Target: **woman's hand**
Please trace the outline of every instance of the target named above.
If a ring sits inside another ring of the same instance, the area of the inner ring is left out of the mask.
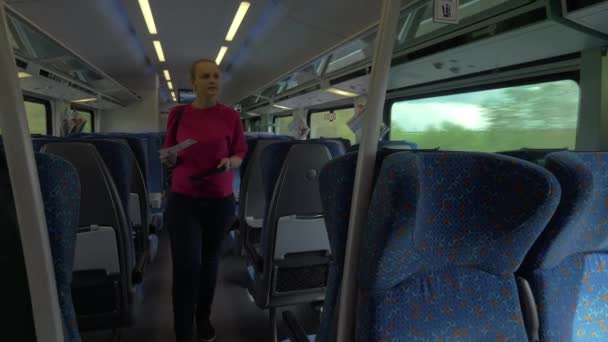
[[[235,156],[231,157],[222,159],[217,167],[219,169],[223,169],[227,170],[240,167],[242,161],[239,157]]]
[[[171,168],[175,167],[177,160],[177,154],[173,153],[168,153],[166,154],[161,154],[160,157],[161,163],[162,163],[169,168]]]

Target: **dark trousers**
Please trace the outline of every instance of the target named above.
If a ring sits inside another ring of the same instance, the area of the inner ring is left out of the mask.
[[[199,324],[209,319],[216,285],[221,247],[226,230],[235,218],[235,200],[233,196],[215,199],[197,199],[171,192],[168,199],[166,214],[166,226],[170,233],[173,273],[173,305],[175,333],[178,341],[189,339],[192,335],[192,329],[194,317]]]

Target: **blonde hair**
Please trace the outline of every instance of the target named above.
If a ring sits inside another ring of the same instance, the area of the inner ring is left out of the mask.
[[[195,79],[196,69],[197,66],[202,63],[210,63],[216,66],[222,71],[218,64],[213,60],[211,59],[206,58],[202,58],[197,60],[196,60],[191,64],[190,71],[191,80],[193,81]]]

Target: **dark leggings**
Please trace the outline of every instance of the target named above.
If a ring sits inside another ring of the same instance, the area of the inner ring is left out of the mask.
[[[175,333],[178,341],[190,338],[195,314],[197,322],[204,322],[209,319],[216,285],[221,246],[226,230],[231,223],[235,216],[235,201],[233,196],[215,199],[198,199],[178,194],[171,193],[168,200],[166,215],[166,224],[170,234],[173,271],[173,305]]]

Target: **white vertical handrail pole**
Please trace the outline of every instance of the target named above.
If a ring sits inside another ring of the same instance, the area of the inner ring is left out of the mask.
[[[344,273],[342,281],[339,305],[337,340],[341,342],[350,342],[355,341],[355,334],[357,303],[358,285],[357,277],[361,239],[367,219],[367,212],[372,190],[372,182],[380,129],[393,51],[396,32],[402,0],[384,0],[372,65],[372,72],[369,87],[369,91],[359,152],[353,193],[345,258]]]
[[[0,2],[0,125],[4,139],[4,145],[16,210],[22,247],[25,260],[35,328],[38,342],[64,342],[63,326],[58,302],[58,298],[42,198],[25,109],[12,47],[10,43],[4,2]]]

